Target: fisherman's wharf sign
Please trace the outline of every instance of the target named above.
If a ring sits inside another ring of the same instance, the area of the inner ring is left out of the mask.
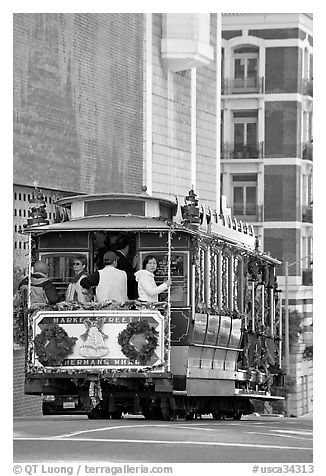
[[[140,368],[164,364],[164,317],[159,310],[141,310],[83,310],[61,311],[62,312],[40,310],[33,317],[33,362],[34,366],[56,367],[76,369],[115,369]],[[119,344],[119,336],[130,335],[125,330],[132,328],[136,330],[130,337],[129,349],[134,348],[135,352],[127,352],[126,340]],[[70,343],[66,354],[61,359],[55,358],[56,348],[62,346],[66,341]],[[66,339],[62,342],[54,339]],[[148,359],[144,361],[144,356],[148,355]],[[156,344],[149,346],[149,342]],[[137,354],[141,357],[138,361]],[[151,350],[146,354],[147,349]],[[150,336],[154,336],[151,341]]]

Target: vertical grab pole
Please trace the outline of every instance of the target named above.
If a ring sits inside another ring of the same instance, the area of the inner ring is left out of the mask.
[[[248,323],[248,318],[246,305],[243,306],[244,314],[244,325],[246,330],[249,330],[247,329]],[[247,284],[248,286],[248,281],[246,277],[245,280],[246,278],[246,286]],[[247,292],[247,286],[246,287],[246,294]],[[247,302],[246,303],[247,305]]]
[[[191,291],[191,306],[192,318],[193,322],[195,318],[195,284],[196,274],[195,276],[196,270],[196,265],[194,264],[192,264],[192,272]]]
[[[261,286],[262,297],[261,302],[261,307],[262,309],[261,314],[261,318],[262,326],[264,326],[265,320],[264,312],[265,302],[264,297],[265,299],[265,286],[263,283]]]
[[[275,312],[274,293],[273,289],[270,289],[270,313],[271,317],[270,322],[270,330],[272,337],[274,334],[274,326]]]
[[[255,283],[256,282],[252,281],[252,290],[251,288],[252,294],[252,307],[251,311],[252,315],[252,330],[254,333],[255,329],[255,291],[254,286],[255,288]]]
[[[167,304],[168,326],[168,360],[167,365],[168,369],[166,370],[170,371],[170,365],[171,359],[170,355],[171,349],[171,337],[170,333],[171,329],[171,301],[170,303],[171,295],[171,286],[169,286],[168,289],[168,300]],[[168,233],[168,279],[172,278],[171,277],[171,230],[169,230]]]
[[[279,367],[282,368],[282,324],[282,298],[280,298],[279,301],[279,341]]]
[[[28,256],[28,279],[27,298],[27,304],[29,310],[31,306],[31,281],[32,255],[32,243],[31,234],[29,234],[28,243],[28,247],[29,251]]]

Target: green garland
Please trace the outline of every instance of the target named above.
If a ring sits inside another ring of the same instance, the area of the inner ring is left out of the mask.
[[[34,338],[34,349],[40,363],[47,366],[57,366],[61,364],[66,357],[70,354],[75,343],[78,339],[75,337],[69,337],[65,330],[57,324],[49,325],[44,328],[41,333]]]
[[[159,333],[144,320],[129,323],[125,329],[118,334],[118,342],[124,355],[129,358],[131,362],[139,361],[143,365],[151,358],[158,344],[158,337]],[[145,338],[147,342],[140,351],[136,350],[134,346],[130,343],[130,339],[134,336],[139,334],[142,334]]]

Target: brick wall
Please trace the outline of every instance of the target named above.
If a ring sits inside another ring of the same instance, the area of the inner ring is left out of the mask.
[[[143,14],[89,14],[29,13],[25,14],[14,14],[14,70],[14,182],[31,186],[36,179],[41,187],[89,193],[126,191],[132,193],[140,193],[142,182],[143,138],[142,112],[143,108]]]
[[[270,101],[265,101],[265,158],[282,157],[298,157],[298,143],[300,146],[301,137],[299,134],[301,123],[300,117],[301,111],[301,105],[294,101],[282,101],[278,102]]]
[[[313,361],[303,359],[303,353],[305,345],[297,344],[295,351],[290,354],[290,370],[291,376],[295,381],[295,385],[293,393],[290,394],[290,405],[291,415],[296,416],[300,416],[313,411]]]
[[[169,72],[164,68],[161,57],[162,21],[162,15],[153,13],[153,161],[153,193],[180,195],[184,196],[191,189],[191,170],[190,166],[191,154],[191,70],[174,73]],[[196,192],[200,199],[215,206],[216,174],[216,75],[215,63],[205,67],[197,68],[196,107],[196,139],[197,177]],[[211,45],[216,43],[216,16],[211,14]]]
[[[216,66],[214,62],[208,66],[197,69],[197,88],[196,92],[197,96],[196,101],[197,115],[196,113],[197,129],[197,136],[196,140],[197,146],[196,154],[197,160],[197,174],[198,194],[200,198],[211,202],[214,209],[215,208],[216,196],[216,103]],[[211,36],[210,41],[212,45],[216,45],[216,16],[211,14]]]
[[[301,235],[300,230],[293,228],[274,228],[276,229],[264,228],[264,249],[269,251],[272,256],[283,261],[283,263],[286,261],[290,263],[296,261],[299,251]],[[289,267],[289,275],[300,275],[300,262],[295,266]],[[277,275],[284,275],[284,264],[282,264],[277,267]]]
[[[24,382],[25,360],[25,349],[15,344],[13,352],[13,417],[26,416],[35,416],[42,415],[42,396],[32,396],[24,394]]]
[[[265,221],[301,221],[300,212],[301,214],[301,208],[296,206],[300,201],[300,168],[292,165],[277,165],[269,166],[265,165],[264,172],[264,180],[265,184],[264,189],[264,217]]]
[[[270,29],[250,29],[248,34],[254,36],[265,39],[283,39],[298,38],[302,40],[306,38],[306,33],[302,30],[298,28],[274,28]]]
[[[299,78],[299,48],[295,47],[274,47],[272,48],[266,48],[265,79],[265,90],[266,94],[271,93],[293,93],[298,92]]]

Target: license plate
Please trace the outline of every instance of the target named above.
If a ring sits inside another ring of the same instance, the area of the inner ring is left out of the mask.
[[[63,402],[63,408],[75,408],[75,402]]]

